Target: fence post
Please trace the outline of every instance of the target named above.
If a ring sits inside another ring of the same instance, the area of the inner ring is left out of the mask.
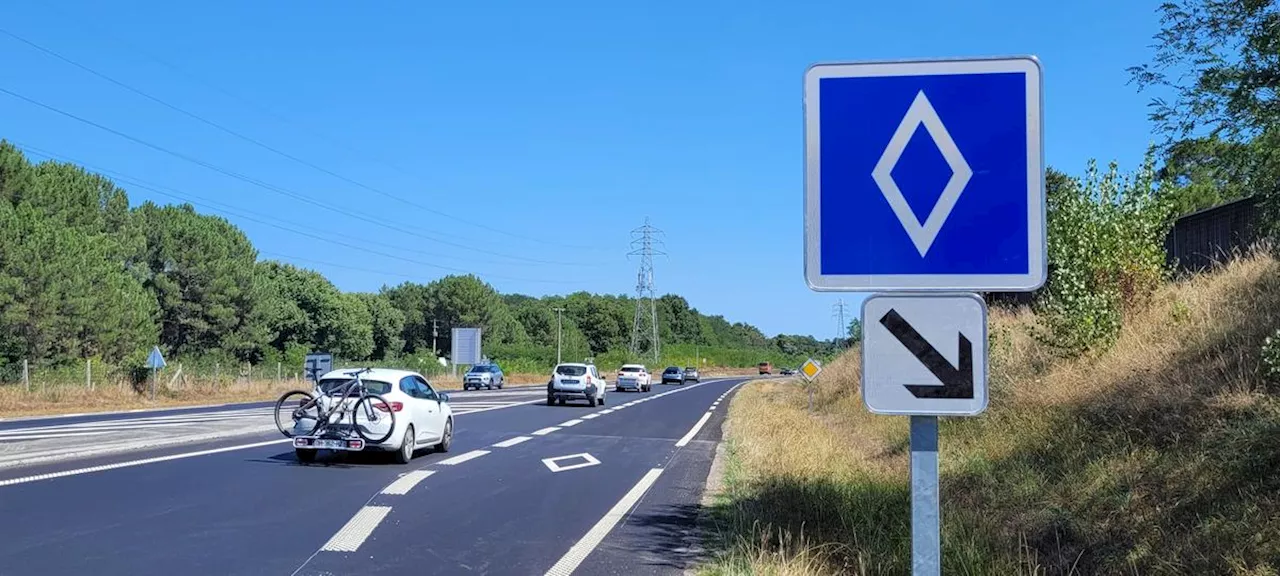
[[[30,379],[29,370],[29,363],[27,359],[23,359],[23,374],[22,378],[27,392],[31,391]]]
[[[277,368],[276,381],[277,385],[279,385],[281,378],[281,369],[282,367],[281,362],[277,362]]]
[[[92,361],[90,357],[89,359],[86,359],[86,385],[89,390],[93,390],[91,366]]]

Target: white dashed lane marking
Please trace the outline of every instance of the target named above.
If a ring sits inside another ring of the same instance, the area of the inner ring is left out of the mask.
[[[438,462],[437,464],[444,465],[456,465],[489,454],[489,451],[481,450],[473,450]]]
[[[402,495],[406,494],[415,486],[424,479],[435,473],[435,471],[429,470],[415,470],[404,475],[382,490],[381,494],[396,495]]]
[[[532,439],[532,436],[519,436],[504,441],[493,444],[494,447],[506,448],[511,447]]]

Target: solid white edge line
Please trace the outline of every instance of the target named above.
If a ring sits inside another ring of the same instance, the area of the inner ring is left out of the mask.
[[[560,429],[561,428],[553,426],[551,427],[543,428],[539,430],[533,432],[530,434],[537,436],[541,436],[549,434]]]
[[[580,540],[575,543],[563,557],[546,572],[546,576],[569,576],[603,540],[633,506],[634,507],[647,491],[656,481],[663,471],[662,467],[649,470]]]
[[[381,494],[392,495],[402,495],[406,494],[421,481],[435,473],[433,470],[416,470],[405,474],[382,490]]]
[[[496,443],[492,445],[493,447],[508,448],[533,439],[531,436],[518,436],[513,438]]]
[[[355,552],[393,508],[387,506],[364,506],[320,549],[324,551]]]
[[[201,456],[291,442],[290,438],[240,445],[164,456],[77,469],[4,480],[0,480],[0,487],[50,479],[104,471]]]
[[[688,444],[692,440],[711,417],[712,413],[709,411],[704,414],[688,433],[676,443],[676,447],[682,447]]]
[[[435,464],[444,465],[456,465],[485,455],[491,452],[484,450],[473,450],[438,462]]]

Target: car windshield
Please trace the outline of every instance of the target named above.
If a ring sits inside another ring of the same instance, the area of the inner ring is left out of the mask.
[[[469,371],[469,373],[483,373],[492,372],[492,368],[489,366],[473,366]]]
[[[319,390],[325,394],[333,394],[338,392],[352,380],[348,378],[328,378],[320,380],[318,384]],[[392,386],[390,383],[378,380],[362,379],[367,391],[374,394],[385,394],[391,392]]]
[[[556,373],[563,376],[581,376],[586,374],[587,370],[586,366],[561,365],[556,368]]]
[[[641,372],[644,370],[640,367],[631,367],[625,366],[621,368],[621,372]]]

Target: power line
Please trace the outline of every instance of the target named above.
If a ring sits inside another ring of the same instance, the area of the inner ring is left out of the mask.
[[[359,220],[397,232],[419,237],[432,241],[476,252],[548,265],[587,266],[583,264],[549,261],[511,255],[482,249],[426,235],[414,229],[407,230],[389,224],[379,219],[356,212],[342,209],[310,198],[297,192],[263,182],[159,145],[151,143],[131,135],[36,100],[4,88],[0,86],[0,92],[71,119],[81,122],[146,147],[197,165],[218,173],[335,213],[350,218]]]
[[[188,192],[157,184],[117,171],[89,163],[69,156],[26,144],[13,140],[5,140],[30,155],[71,163],[111,177],[120,182],[198,206],[204,206],[210,211],[249,219],[253,216],[277,221],[274,223],[251,220],[291,232],[301,234],[307,234],[285,227],[282,223],[287,221],[275,217],[204,197]],[[359,240],[363,243],[435,258],[454,259],[465,260],[469,263],[479,263],[503,266],[525,266],[534,264],[515,261],[495,261],[448,255],[399,246],[370,239],[362,236]],[[213,206],[222,206],[220,210]]]
[[[194,202],[180,194],[144,183],[116,173],[114,177],[119,181],[124,182],[132,186],[181,201],[205,207],[208,211],[225,214],[309,238],[388,258],[456,273],[482,275],[488,278],[523,282],[553,284],[570,284],[570,281],[533,279],[481,273],[476,271],[431,263],[376,250],[317,234],[292,228],[279,223],[247,215],[238,209],[216,209],[200,202]],[[35,150],[34,155],[52,157],[52,156]],[[326,263],[328,265],[352,268],[348,266]],[[29,153],[33,152],[24,147],[18,146]],[[393,246],[382,244],[393,249],[401,249]],[[210,203],[225,205],[221,203],[205,200]],[[365,269],[366,272],[384,273]],[[400,277],[404,274],[395,273]]]
[[[632,356],[637,359],[645,352],[645,344],[651,345],[654,362],[660,361],[660,347],[656,308],[656,298],[654,284],[654,276],[653,255],[666,255],[662,250],[662,231],[651,225],[647,216],[644,225],[632,230],[631,250],[627,256],[640,256],[640,266],[637,276],[636,305],[630,349]]]
[[[236,138],[347,183],[416,208],[475,227],[506,235],[514,238],[556,245],[544,238],[529,237],[513,233],[441,211],[355,180],[274,147],[193,112],[187,110],[89,67],[5,29],[0,28],[0,33],[5,35],[45,54],[149,100]]]

